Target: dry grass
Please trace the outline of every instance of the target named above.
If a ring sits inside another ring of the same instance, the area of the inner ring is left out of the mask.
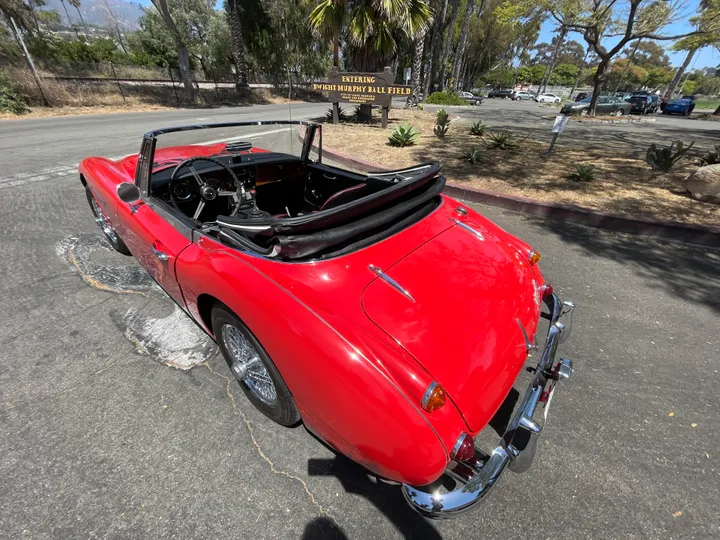
[[[323,140],[326,148],[388,168],[399,168],[427,160],[439,160],[443,165],[443,171],[450,182],[506,194],[522,196],[542,201],[575,205],[593,210],[716,227],[720,225],[720,206],[694,200],[682,192],[681,180],[696,167],[690,160],[682,161],[671,172],[663,174],[655,172],[642,160],[617,153],[610,155],[606,151],[589,151],[558,145],[552,155],[547,155],[547,146],[527,139],[514,150],[487,150],[485,162],[475,165],[462,160],[462,151],[473,146],[484,148],[483,139],[469,135],[469,126],[453,123],[447,136],[442,140],[433,135],[434,115],[419,111],[391,110],[391,126],[384,131],[377,122],[371,126],[326,124],[323,129]],[[387,139],[395,123],[407,121],[421,132],[415,146],[403,148],[389,147]],[[576,163],[589,163],[598,168],[594,181],[577,183],[566,179]]]
[[[45,111],[41,94],[30,71],[26,69],[6,68],[3,73],[11,81],[14,88],[26,101],[34,116],[48,116],[72,114],[85,114],[83,108],[100,107],[104,109],[89,112],[115,112],[114,107],[118,110],[153,110],[157,108],[187,106],[208,107],[287,103],[287,89],[276,90],[271,88],[253,89],[249,95],[240,96],[233,87],[202,87],[197,91],[197,99],[195,103],[184,103],[182,89],[179,84],[173,89],[172,85],[121,83],[120,87],[113,81],[83,81],[61,80],[49,78],[42,80],[43,90],[51,106],[51,110]],[[321,94],[302,88],[293,88],[293,101],[325,101]],[[17,118],[18,115],[0,113],[0,118]]]

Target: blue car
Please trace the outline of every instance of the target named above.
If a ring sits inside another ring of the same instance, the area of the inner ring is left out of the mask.
[[[673,100],[663,104],[661,108],[663,114],[681,114],[687,116],[691,114],[695,106],[694,101],[687,99],[679,99],[677,100]]]

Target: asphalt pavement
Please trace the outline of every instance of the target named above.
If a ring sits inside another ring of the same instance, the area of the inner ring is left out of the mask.
[[[720,393],[720,253],[592,229],[476,205],[478,210],[543,253],[540,266],[561,296],[577,303],[573,334],[562,351],[575,361],[575,376],[556,394],[534,466],[522,476],[507,472],[481,507],[456,520],[430,523],[408,508],[397,487],[370,483],[361,468],[334,454],[301,428],[287,429],[271,423],[248,403],[211,343],[193,328],[131,259],[109,251],[92,219],[78,176],[65,170],[89,154],[117,156],[137,151],[142,133],[157,127],[192,122],[277,118],[288,106],[264,106],[251,108],[177,111],[0,122],[3,170],[0,174],[0,314],[0,538],[420,538],[720,538]],[[293,105],[293,117],[318,116],[326,105]],[[200,365],[185,371],[166,365],[178,356]]]

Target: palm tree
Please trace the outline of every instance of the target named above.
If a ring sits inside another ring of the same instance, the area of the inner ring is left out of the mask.
[[[323,36],[333,38],[334,64],[338,65],[338,47],[339,35],[345,31],[348,39],[347,54],[345,61],[346,69],[353,71],[378,72],[388,65],[397,52],[397,38],[403,35],[413,40],[421,33],[426,31],[432,19],[432,13],[427,3],[423,0],[320,0],[309,16],[310,23],[314,30]],[[361,117],[370,118],[370,105],[361,105]]]
[[[309,16],[309,22],[314,31],[327,40],[332,41],[333,51],[333,66],[339,69],[339,40],[341,31],[346,18],[347,1],[343,0],[321,0],[319,4],[313,8]]]
[[[75,8],[81,21],[84,31],[85,38],[87,39],[88,35],[87,34],[87,27],[85,23],[79,8],[81,4],[80,0],[67,0],[69,4]]]
[[[61,0],[61,3],[65,11],[69,26],[72,28],[75,33],[77,38],[79,39],[79,35],[77,31],[77,30],[73,24],[66,6],[65,1],[66,0]]]
[[[475,5],[475,0],[468,0],[466,6],[465,16],[459,40],[452,67],[451,74],[452,83],[455,89],[458,89],[460,84],[461,67],[462,65],[469,33],[471,19],[474,13]]]
[[[247,94],[250,90],[248,80],[248,73],[246,57],[246,51],[240,14],[240,2],[237,0],[226,0],[225,9],[228,16],[231,38],[231,49],[235,68],[236,86],[236,90],[241,94]]]

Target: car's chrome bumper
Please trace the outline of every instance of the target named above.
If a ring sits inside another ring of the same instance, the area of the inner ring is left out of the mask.
[[[454,517],[475,505],[489,492],[506,467],[515,472],[523,472],[529,468],[534,457],[537,440],[542,430],[556,383],[560,380],[569,378],[572,374],[572,361],[563,358],[556,362],[555,357],[559,343],[563,342],[570,334],[574,304],[560,301],[553,293],[544,300],[549,309],[550,324],[544,349],[534,372],[534,378],[510,422],[499,444],[485,460],[476,459],[472,462],[451,462],[445,473],[458,483],[456,489],[445,493],[429,491],[405,484],[401,485],[403,493],[410,506],[425,516],[432,518],[447,518]]]

